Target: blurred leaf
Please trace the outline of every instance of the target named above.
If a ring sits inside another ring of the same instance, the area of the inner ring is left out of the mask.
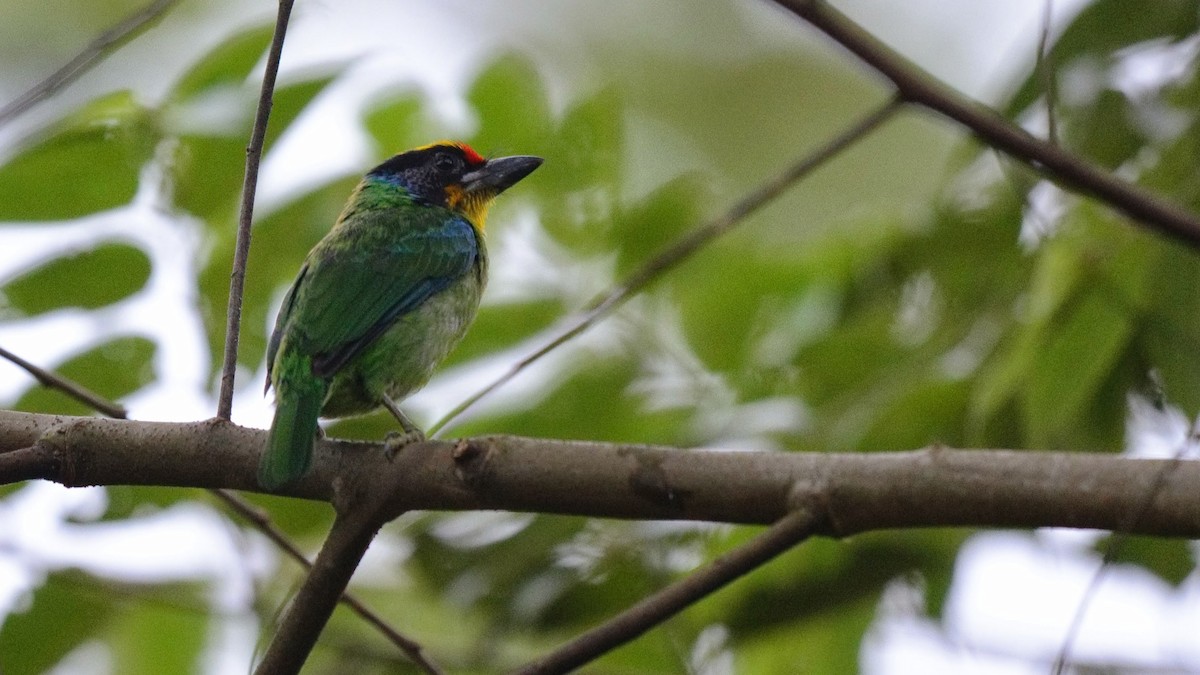
[[[209,135],[184,135],[179,137],[171,166],[176,187],[174,196],[176,206],[204,219],[207,225],[232,243],[236,224],[236,213],[244,178],[245,152],[248,136],[248,127],[245,136]]]
[[[964,445],[963,421],[969,387],[967,381],[951,381],[931,380],[911,384],[893,400],[884,405],[870,423],[870,427],[857,447],[863,451],[892,451],[926,446],[935,443],[959,446]]]
[[[757,572],[754,579],[727,601],[724,611],[724,621],[739,638],[802,620],[807,623],[817,620],[833,608],[857,604],[865,599],[875,600],[890,580],[927,568],[938,569],[951,564],[960,536],[949,533],[930,533],[924,537],[907,531],[902,538],[896,533],[870,533],[847,540],[811,539],[785,553]],[[732,545],[738,540],[732,538],[727,544]]]
[[[688,417],[687,411],[669,410],[647,411],[628,390],[636,371],[636,364],[613,357],[600,358],[595,355],[582,357],[576,368],[543,394],[544,398],[538,404],[520,412],[485,419],[469,420],[447,430],[455,436],[468,436],[480,433],[519,433],[523,435],[621,442],[662,443],[677,439]]]
[[[209,628],[209,617],[202,589],[177,584],[157,587],[143,597],[135,597],[133,602],[126,602],[121,612],[113,617],[109,630],[111,637],[109,642],[114,656],[114,671],[121,673],[176,673],[195,672],[199,667]]]
[[[1096,294],[1088,294],[1064,316],[1033,359],[1025,388],[1025,420],[1034,444],[1044,448],[1057,448],[1069,443],[1062,433],[1080,422],[1089,403],[1095,398],[1127,346],[1133,327],[1129,317],[1113,307],[1112,303]]]
[[[150,258],[135,246],[121,243],[102,243],[91,249],[54,259],[20,275],[0,288],[0,307],[6,299],[8,308],[26,316],[32,316],[65,307],[81,307],[87,309],[95,309],[118,301],[137,292],[144,286],[150,275]]]
[[[625,102],[616,90],[610,88],[589,96],[568,110],[560,123],[555,140],[555,169],[551,177],[567,179],[561,182],[548,178],[543,181],[545,188],[564,194],[584,186],[600,188],[619,185],[622,174],[622,154],[625,148],[625,131],[621,114]]]
[[[274,28],[273,24],[265,24],[242,31],[228,38],[212,50],[179,79],[170,95],[172,101],[178,102],[217,87],[241,87],[254,67],[263,57],[270,43]]]
[[[251,493],[243,493],[243,497],[258,507],[265,510],[273,523],[291,537],[302,543],[309,542],[315,547],[328,532],[333,518],[333,512],[329,504],[321,502],[280,497],[270,495]],[[236,521],[241,522],[240,516],[232,516]],[[289,566],[293,563],[282,563]]]
[[[1112,170],[1133,157],[1145,144],[1146,139],[1139,122],[1135,120],[1131,104],[1122,93],[1110,89],[1102,91],[1089,106],[1072,118],[1065,135],[1064,145],[1089,158],[1101,166]]]
[[[467,96],[469,103],[477,111],[480,121],[480,129],[471,142],[475,149],[487,156],[507,154],[542,154],[553,136],[553,132],[545,87],[535,67],[523,57],[511,55],[496,59],[483,71],[471,86]]]
[[[168,98],[167,110],[176,118],[183,118],[171,168],[174,178],[176,205],[206,220],[211,227],[231,229],[244,178],[245,156],[255,104],[254,88],[247,86],[246,80],[269,46],[273,25],[262,25],[237,33],[217,46],[180,79]],[[305,96],[316,95],[311,89],[324,87],[318,82],[299,83],[289,94],[283,86],[276,92],[281,98],[287,122],[271,120],[272,139],[283,132],[306,103]]]
[[[344,66],[337,65],[325,67],[320,73],[311,74],[306,78],[277,87],[273,94],[271,113],[265,138],[263,152],[264,156],[272,149],[278,138],[288,130],[293,123],[342,71]]]
[[[463,341],[450,355],[440,370],[510,348],[548,328],[563,315],[562,304],[555,300],[532,300],[534,301],[486,305],[482,307]]]
[[[1113,563],[1136,565],[1148,570],[1169,584],[1177,588],[1196,570],[1196,562],[1189,544],[1187,541],[1140,536],[1111,535],[1096,541],[1095,550],[1103,555],[1115,544],[1115,553],[1112,557]]]
[[[415,140],[421,127],[423,103],[416,95],[404,92],[387,97],[369,107],[364,115],[364,126],[381,150],[380,155],[388,156],[422,144]]]
[[[702,217],[705,211],[705,191],[702,183],[695,175],[686,175],[674,179],[656,190],[643,200],[617,215],[612,225],[610,240],[603,242],[609,246],[615,246],[618,257],[617,277],[623,278],[676,241],[681,236],[702,226]]]
[[[150,111],[139,105],[130,92],[122,91],[95,99],[46,132],[38,142],[27,147],[0,168],[0,220],[57,220],[75,218],[122,205],[131,200],[137,188],[142,167],[150,158],[158,136]]]
[[[6,675],[31,675],[48,671],[70,651],[86,641],[99,638],[115,614],[116,606],[112,597],[92,579],[78,572],[52,573],[35,592],[28,608],[7,616],[0,629],[0,659]]]
[[[1132,45],[1158,39],[1181,40],[1195,33],[1200,27],[1200,17],[1192,0],[1161,0],[1151,3],[1131,3],[1124,0],[1097,0],[1086,5],[1066,27],[1055,41],[1050,54],[1051,62],[1059,73],[1071,63],[1086,59],[1109,60],[1115,52]],[[1015,118],[1040,96],[1044,87],[1043,74],[1034,72],[1025,81],[1005,109],[1005,116]]]
[[[111,401],[115,401],[136,391],[154,379],[153,361],[156,350],[155,343],[143,337],[119,337],[109,341],[71,358],[53,369],[57,373],[88,388]],[[93,410],[58,391],[37,385],[25,393],[14,406],[16,410],[71,415],[90,415]]]
[[[859,657],[863,635],[876,617],[877,609],[873,598],[862,598],[855,602],[832,607],[813,620],[768,630],[749,639],[735,641],[733,650],[737,672],[758,673],[804,673],[808,675],[840,675],[846,673],[861,672]]]
[[[542,601],[546,606],[534,613],[519,606],[519,598],[529,592],[529,585],[536,585],[539,578],[550,583],[547,588],[561,585],[567,589],[572,585],[564,579],[553,583],[549,577],[562,577],[568,572],[554,569],[555,547],[579,532],[585,523],[584,519],[552,516],[535,518],[512,536],[481,546],[472,546],[466,538],[461,542],[449,537],[438,536],[440,526],[450,520],[460,527],[465,520],[474,517],[468,513],[431,518],[416,534],[417,545],[412,560],[416,571],[451,602],[466,603],[473,609],[480,609],[494,627],[518,624],[543,624],[548,620],[546,613],[563,604],[549,602],[562,590]],[[525,515],[511,514],[509,519],[524,519]],[[479,593],[468,593],[467,588],[475,588]],[[574,610],[582,609],[575,605],[568,605]]]

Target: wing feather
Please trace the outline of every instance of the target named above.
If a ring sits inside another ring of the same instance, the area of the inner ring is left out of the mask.
[[[335,236],[322,241],[313,251],[285,300],[269,349],[268,360],[273,361],[284,333],[289,333],[289,349],[298,349],[312,357],[314,374],[329,378],[353,359],[400,318],[461,277],[472,272],[480,250],[475,230],[465,219],[440,209],[419,209],[398,226],[394,212],[358,213],[360,220],[352,225],[364,233],[385,233],[381,238],[366,234],[347,245],[345,240],[326,244]]]

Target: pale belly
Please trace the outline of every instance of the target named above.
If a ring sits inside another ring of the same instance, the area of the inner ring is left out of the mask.
[[[476,314],[482,289],[477,275],[471,274],[427,300],[420,308],[399,318],[396,323],[335,375],[321,412],[322,417],[341,417],[365,413],[380,406],[383,393],[398,402],[427,383],[436,367],[461,340]]]

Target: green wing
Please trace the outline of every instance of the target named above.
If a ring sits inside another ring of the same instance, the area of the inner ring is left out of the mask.
[[[406,210],[399,222],[396,210],[361,212],[335,230],[314,249],[284,300],[268,350],[268,364],[272,367],[284,333],[289,336],[289,347],[311,357],[314,375],[328,379],[401,317],[475,268],[480,245],[475,230],[465,219],[441,208],[415,207]]]

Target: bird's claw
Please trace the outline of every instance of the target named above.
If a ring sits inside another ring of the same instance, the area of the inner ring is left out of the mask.
[[[426,440],[424,433],[419,428],[402,432],[389,432],[385,438],[384,447],[385,455],[390,463],[399,452],[399,451],[411,444],[422,442]]]

